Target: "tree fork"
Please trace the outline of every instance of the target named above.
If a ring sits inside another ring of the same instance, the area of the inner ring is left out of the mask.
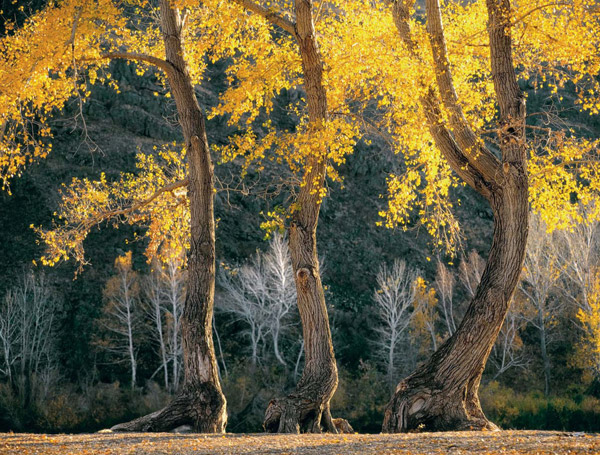
[[[528,183],[524,128],[525,122],[525,109],[524,98],[517,84],[512,55],[509,14],[510,8],[509,0],[487,0],[492,73],[500,114],[499,142],[502,153],[502,165],[497,167],[493,161],[478,164],[485,167],[479,174],[486,184],[484,192],[476,185],[471,185],[489,201],[494,215],[494,233],[488,260],[475,294],[458,329],[432,356],[430,360],[399,384],[385,411],[383,432],[401,432],[415,430],[435,431],[497,429],[485,416],[479,403],[478,388],[485,365],[504,320],[521,271],[526,249],[528,226]],[[435,109],[428,109],[424,102],[430,129],[437,145],[447,158],[456,156],[468,159],[442,123],[438,121]],[[394,10],[396,26],[405,42],[412,44],[408,22],[408,2],[397,1]],[[443,31],[439,9],[439,0],[427,0],[428,28],[433,24],[437,30],[437,40],[443,44]],[[445,70],[438,80],[451,87],[451,75],[445,65],[439,65]],[[463,170],[455,166],[457,161],[449,159],[450,166],[468,183],[472,184]],[[450,111],[456,108],[454,101],[448,94],[452,90],[447,90],[443,105]],[[444,47],[438,44],[437,59],[445,60]],[[494,175],[491,181],[485,175]]]

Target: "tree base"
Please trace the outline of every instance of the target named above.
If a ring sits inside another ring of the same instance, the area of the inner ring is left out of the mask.
[[[275,399],[270,402],[265,414],[265,419],[263,425],[266,432],[275,433],[318,433],[327,432],[336,434],[338,433],[351,432],[354,431],[346,419],[332,419],[328,402],[324,403],[319,401],[315,401],[293,395],[283,398]]]
[[[399,384],[393,397],[386,407],[382,431],[386,433],[429,431],[491,431],[500,430],[497,426],[488,420],[481,409],[476,393],[467,393],[463,390],[432,390],[425,387],[409,387],[408,379]]]
[[[221,391],[213,383],[208,382],[190,386],[185,386],[172,402],[163,409],[131,421],[113,426],[110,430],[122,432],[168,432],[183,426],[190,426],[194,432],[205,433],[223,433],[227,422],[226,401]]]

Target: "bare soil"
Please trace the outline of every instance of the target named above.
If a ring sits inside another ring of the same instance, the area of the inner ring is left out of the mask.
[[[500,431],[496,432],[463,432],[365,435],[357,434],[345,435],[315,434],[293,435],[244,434],[210,435],[161,433],[157,434],[137,433],[122,434],[118,433],[66,435],[28,434],[0,434],[0,455],[85,455],[89,454],[110,455],[144,455],[239,454],[330,454],[353,455],[382,454],[579,454],[600,454],[600,434],[524,431]]]

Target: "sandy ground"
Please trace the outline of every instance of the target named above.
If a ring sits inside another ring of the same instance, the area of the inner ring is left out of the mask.
[[[38,434],[0,434],[0,455],[83,455],[92,454],[111,455],[156,454],[175,455],[206,454],[340,454],[344,455],[391,454],[600,454],[600,434],[523,431],[502,431],[498,432],[457,432],[390,435],[290,435],[244,434],[210,435],[186,434],[109,434],[52,435]]]

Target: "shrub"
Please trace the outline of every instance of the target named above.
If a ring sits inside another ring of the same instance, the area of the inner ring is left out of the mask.
[[[481,388],[481,401],[484,411],[489,418],[503,428],[510,429],[581,431],[596,432],[600,431],[600,400],[592,396],[573,393],[568,396],[552,396],[547,398],[537,391],[526,393],[518,393],[508,388],[500,386],[497,382],[493,381]]]

